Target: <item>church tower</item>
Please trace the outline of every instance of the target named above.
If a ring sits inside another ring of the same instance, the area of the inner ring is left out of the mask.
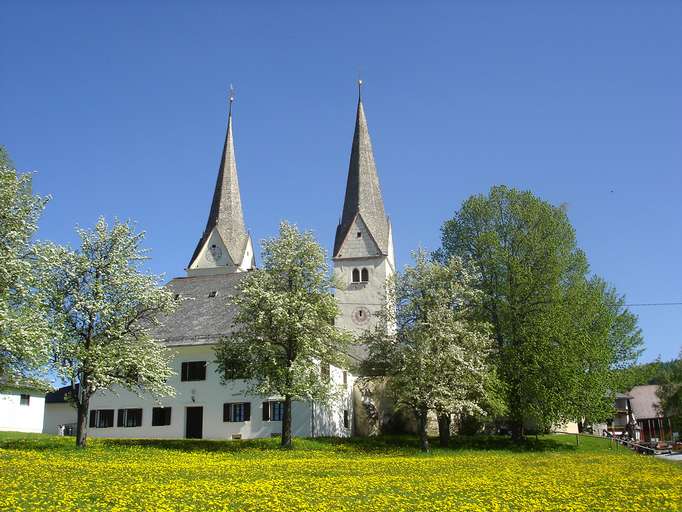
[[[226,136],[210,211],[206,227],[198,243],[187,268],[187,276],[216,275],[246,271],[256,267],[252,241],[245,227],[242,209],[232,131],[232,105],[234,98],[232,92],[229,99],[229,110]]]
[[[345,289],[337,289],[335,295],[341,312],[336,324],[340,327],[358,333],[374,325],[377,321],[376,314],[384,305],[388,280],[395,273],[395,265],[391,225],[385,211],[361,95],[360,82],[355,127],[342,214],[336,233],[333,254],[333,263],[336,276],[345,285]],[[361,346],[355,356],[361,358],[366,355]]]

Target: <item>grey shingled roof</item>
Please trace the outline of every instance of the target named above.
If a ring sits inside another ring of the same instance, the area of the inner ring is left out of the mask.
[[[636,386],[629,391],[631,405],[636,419],[641,420],[639,419],[657,418],[662,416],[658,409],[660,401],[657,395],[658,385],[639,385],[641,386]]]
[[[161,325],[155,327],[152,333],[153,337],[170,346],[187,345],[197,345],[215,343],[223,336],[231,333],[235,307],[229,304],[230,297],[235,293],[237,283],[247,274],[243,273],[230,273],[232,274],[182,277],[172,279],[166,286],[174,293],[179,295],[179,301],[178,306],[174,313],[160,319]],[[216,292],[216,297],[209,297],[210,292]]]
[[[367,226],[369,231],[383,254],[388,254],[389,230],[389,222],[386,216],[370,138],[362,101],[359,99],[357,108],[355,129],[352,146],[345,197],[341,221],[337,228],[333,253],[335,258],[355,218],[359,214]]]
[[[248,239],[243,216],[232,132],[232,116],[230,107],[226,136],[218,175],[208,220],[203,234],[198,243],[188,266],[190,267],[199,254],[214,227],[216,227],[226,245],[227,250],[234,264],[239,265],[242,260]]]

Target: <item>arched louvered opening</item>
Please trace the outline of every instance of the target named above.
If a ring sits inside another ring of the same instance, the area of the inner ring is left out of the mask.
[[[355,283],[360,282],[360,273],[359,269],[355,268],[357,269],[353,269],[352,274],[352,282]]]
[[[368,269],[364,268],[363,268],[361,272],[361,281],[364,282],[368,282],[369,278],[369,274]]]

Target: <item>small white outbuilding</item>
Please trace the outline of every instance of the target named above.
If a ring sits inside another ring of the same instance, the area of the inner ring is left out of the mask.
[[[7,431],[30,432],[38,433],[42,432],[45,406],[45,389],[31,382],[6,381],[0,383],[0,431]]]
[[[75,435],[77,416],[75,405],[69,399],[69,394],[72,392],[70,384],[47,394],[45,398],[45,410],[42,431],[42,433],[64,435]]]

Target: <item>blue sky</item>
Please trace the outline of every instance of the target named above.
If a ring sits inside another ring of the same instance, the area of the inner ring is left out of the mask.
[[[74,225],[92,226],[99,215],[134,219],[147,233],[153,271],[181,276],[206,221],[224,135],[228,84],[237,88],[234,116],[236,150],[246,221],[255,240],[273,235],[281,218],[313,230],[329,250],[340,213],[353,128],[358,73],[366,81],[363,95],[388,213],[392,220],[399,267],[408,263],[411,249],[438,247],[440,225],[469,197],[499,183],[530,190],[556,205],[564,202],[594,271],[615,285],[631,303],[682,302],[682,143],[682,2],[607,1],[519,2],[275,2],[6,2],[0,22],[0,138],[21,170],[35,171],[35,191],[54,196],[41,221],[39,238],[74,244]],[[674,357],[682,346],[682,306],[635,307],[648,346],[643,360]]]

